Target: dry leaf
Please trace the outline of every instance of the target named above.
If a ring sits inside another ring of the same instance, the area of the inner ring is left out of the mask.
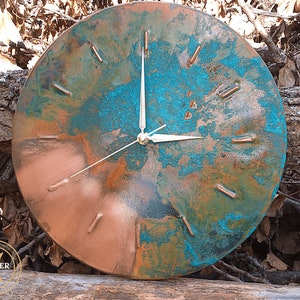
[[[29,264],[30,259],[28,255],[24,255],[26,256],[22,259],[22,268],[25,268],[30,265]]]
[[[14,222],[5,227],[3,229],[4,236],[8,239],[8,243],[12,246],[14,247],[22,242],[25,242],[22,237],[22,235],[16,223]]]
[[[300,0],[297,0],[294,7],[294,12],[297,12],[295,13],[300,12]]]
[[[53,242],[45,251],[44,254],[48,256],[50,260],[52,265],[58,267],[63,263],[62,259],[63,253],[64,252],[57,244]]]
[[[277,0],[276,3],[278,5],[277,8],[277,12],[283,14],[290,14],[294,12],[294,8],[297,1],[295,0]]]
[[[58,12],[59,14],[60,9],[59,11],[59,6],[57,4],[53,3],[46,3],[43,7],[46,11],[48,13],[47,11],[54,12]]]
[[[82,17],[82,16],[87,14],[87,10],[86,10],[84,5],[83,5],[82,1],[78,1],[70,0],[68,2],[69,8],[68,15],[74,18],[77,18]]]
[[[218,14],[219,8],[219,3],[216,1],[208,1],[206,4],[205,9],[208,14],[215,16]]]
[[[7,242],[13,246],[15,246],[23,242],[28,242],[29,240],[29,236],[30,236],[33,229],[33,225],[27,208],[22,208],[17,210],[13,220],[10,224],[3,228],[3,232],[5,236],[8,240],[9,241]]]
[[[270,223],[270,219],[267,217],[265,217],[262,221],[258,227],[256,231],[256,237],[258,242],[261,243],[265,241],[267,242],[269,239],[269,235],[271,226]]]
[[[22,41],[21,35],[20,34],[17,28],[13,22],[12,23],[12,18],[10,14],[5,8],[3,12],[2,12],[0,8],[0,42],[2,42],[7,45],[9,45],[10,40],[11,41],[17,44],[17,43]]]
[[[286,264],[271,252],[267,255],[267,257],[263,262],[264,265],[268,264],[271,267],[275,269],[280,271],[284,271],[287,270],[288,266],[287,264]]]
[[[276,217],[282,214],[282,210],[285,202],[286,201],[286,197],[282,195],[277,195],[275,199],[273,201],[270,207],[267,212],[267,216],[270,217]]]
[[[18,208],[17,207],[16,202],[13,196],[9,195],[8,195],[4,197],[3,204],[3,216],[4,216],[9,220],[13,220],[15,216],[17,213]]]
[[[297,71],[296,70],[295,62],[293,60],[289,59],[287,59],[287,61],[284,67],[280,69],[278,79],[278,87],[292,87],[295,85],[296,81],[295,75]]]
[[[38,255],[42,258],[44,258],[44,251],[43,247],[39,244],[37,250]]]

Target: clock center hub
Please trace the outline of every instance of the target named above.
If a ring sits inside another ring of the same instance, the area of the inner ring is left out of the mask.
[[[147,145],[149,141],[149,139],[148,134],[147,134],[143,132],[142,132],[137,136],[137,140],[140,145]]]

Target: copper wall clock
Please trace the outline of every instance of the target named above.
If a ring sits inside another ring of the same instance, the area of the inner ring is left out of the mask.
[[[15,118],[13,138],[13,159],[20,188],[28,206],[41,226],[55,241],[76,258],[104,272],[139,279],[161,279],[191,273],[215,262],[236,247],[252,233],[266,212],[277,190],[284,164],[286,145],[286,129],[281,101],[270,73],[258,55],[243,39],[227,26],[210,16],[185,6],[156,2],[138,2],[108,8],[83,20],[62,34],[46,52],[32,70],[21,94]]]

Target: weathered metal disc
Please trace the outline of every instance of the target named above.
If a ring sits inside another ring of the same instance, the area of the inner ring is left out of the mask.
[[[194,272],[217,261],[236,247],[252,233],[266,212],[277,190],[284,164],[286,145],[286,129],[281,101],[272,77],[261,59],[243,39],[227,26],[210,16],[193,9],[179,5],[155,2],[139,2],[109,8],[87,18],[74,26],[57,39],[41,58],[32,71],[21,94],[16,114],[13,136],[13,157],[17,178],[26,203],[41,226],[55,241],[76,258],[104,272],[135,278],[148,279],[166,278]],[[136,142],[122,150],[123,146],[135,141],[140,131],[139,126],[142,48],[145,48],[146,133],[167,124],[156,133],[194,136],[202,139],[157,143],[150,141],[146,146]]]

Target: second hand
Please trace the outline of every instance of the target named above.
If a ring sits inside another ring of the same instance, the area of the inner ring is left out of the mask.
[[[49,192],[52,192],[67,184],[74,178],[85,172],[104,161],[122,151],[138,142],[138,138],[130,143],[111,153],[103,158],[88,166],[80,170],[65,178],[60,181],[49,186],[48,189]],[[165,127],[166,127],[166,123],[158,128],[149,133],[149,135],[151,135]]]

